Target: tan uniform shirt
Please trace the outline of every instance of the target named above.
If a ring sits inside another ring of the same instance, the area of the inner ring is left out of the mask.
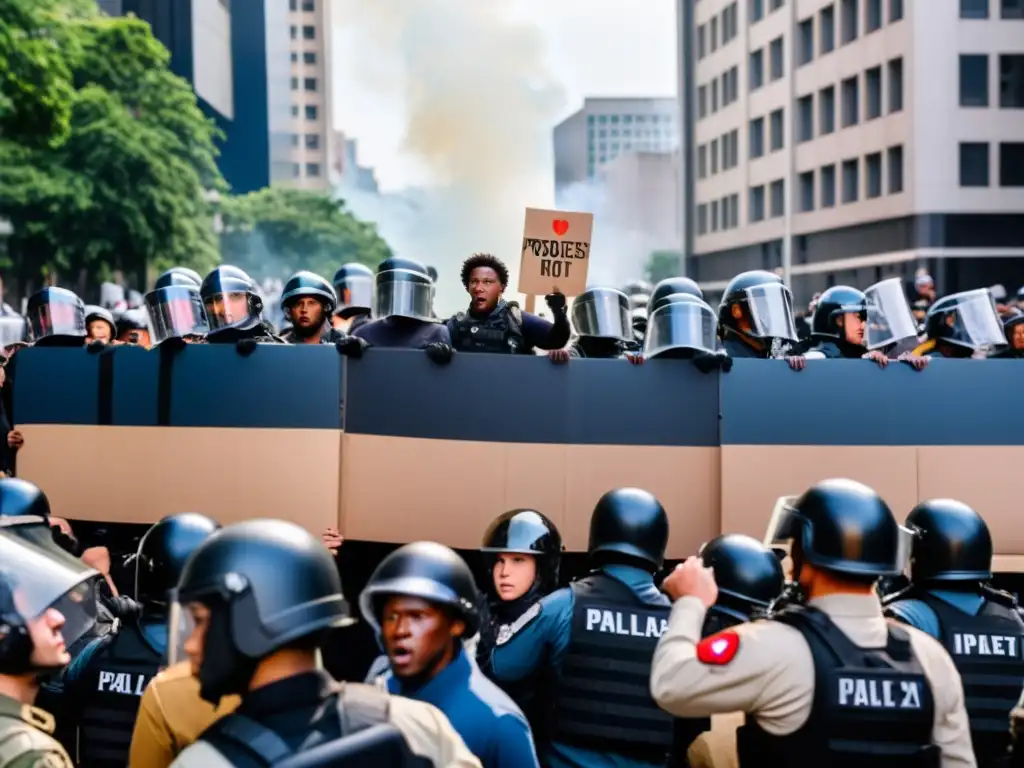
[[[461,738],[441,711],[430,704],[392,695],[390,699],[389,714],[390,724],[400,731],[414,754],[430,761],[437,768],[482,768],[480,761],[470,752]],[[172,764],[173,768],[228,768],[232,765],[211,745],[202,741],[198,741],[179,755]],[[134,761],[130,765],[145,768],[150,767]]]
[[[54,720],[47,712],[21,703],[0,693],[0,768],[74,768],[73,763],[62,745],[53,738]]]
[[[200,684],[191,674],[190,664],[186,661],[164,670],[151,680],[142,697],[131,741],[129,764],[135,768],[168,768],[179,753],[195,742],[199,735],[218,719],[236,708],[240,700],[235,696],[225,697],[216,708],[199,697]]]
[[[706,611],[699,598],[686,597],[673,604],[667,629],[660,640],[652,661],[651,694],[661,708],[678,717],[705,717],[717,713],[746,712],[769,734],[784,735],[798,731],[807,721],[811,713],[815,688],[813,657],[807,644],[798,630],[780,622],[762,621],[731,627],[741,641],[730,663],[722,665],[705,665],[697,659],[696,652]],[[934,703],[932,743],[941,749],[941,768],[963,768],[976,765],[971,743],[961,679],[949,655],[935,639],[910,627],[900,625],[910,636],[911,646],[931,686]],[[884,647],[888,629],[877,596],[832,595],[811,601],[810,605],[822,611],[859,647]]]

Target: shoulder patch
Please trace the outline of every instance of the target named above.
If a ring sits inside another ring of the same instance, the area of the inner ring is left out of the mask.
[[[738,651],[740,644],[740,637],[735,631],[726,630],[703,639],[697,646],[697,659],[704,665],[722,666],[729,664],[733,659]]]
[[[535,603],[512,624],[501,625],[495,639],[495,645],[500,646],[505,644],[520,631],[527,626],[540,615],[542,609],[540,603]]]

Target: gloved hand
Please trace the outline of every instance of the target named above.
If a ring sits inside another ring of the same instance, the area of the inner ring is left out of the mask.
[[[256,350],[258,343],[254,338],[246,338],[244,339],[239,339],[236,343],[236,350],[238,354],[244,357],[248,357],[250,355]]]
[[[447,365],[452,361],[455,351],[449,344],[436,342],[426,345],[425,350],[431,361],[439,365]]]
[[[727,373],[732,367],[732,359],[725,352],[719,351],[717,352],[709,352],[699,353],[692,359],[695,366],[703,373],[709,373],[716,370],[721,370]]]
[[[348,336],[334,343],[337,351],[343,355],[355,359],[360,359],[363,355],[365,351],[370,345],[364,340],[358,337],[352,336]]]
[[[566,306],[566,298],[561,292],[555,292],[545,296],[545,301],[552,312],[556,314],[561,314],[565,312]]]
[[[131,598],[123,595],[108,598],[108,606],[115,617],[124,621],[141,615],[142,611],[142,605]]]
[[[93,341],[86,345],[87,353],[94,354],[98,354],[107,349],[107,345],[101,341]]]

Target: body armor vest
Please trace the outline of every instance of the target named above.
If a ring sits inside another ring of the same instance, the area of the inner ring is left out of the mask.
[[[810,608],[788,608],[772,617],[799,630],[811,649],[814,665],[815,692],[810,718],[798,731],[780,737],[763,730],[752,716],[738,732],[737,743],[741,767],[768,766],[775,768],[864,768],[939,768],[941,752],[932,742],[934,704],[930,686],[913,652],[907,630],[891,624],[885,648],[859,648],[823,612]]]
[[[149,682],[158,672],[164,660],[163,655],[147,642],[137,624],[133,622],[124,626],[93,654],[76,684],[74,700],[78,730],[76,763],[91,768],[123,768],[127,765],[132,734],[142,695]]]
[[[478,320],[466,311],[457,314],[451,327],[452,345],[458,351],[471,351],[510,354],[524,354],[528,352],[522,330],[522,316],[518,306],[513,303],[507,303],[502,307],[493,311],[483,320]]]
[[[551,737],[555,740],[589,750],[612,753],[641,761],[664,765],[673,751],[683,757],[692,740],[710,727],[710,719],[677,721],[657,706],[650,694],[651,663],[656,646],[667,625],[670,607],[643,603],[631,589],[612,577],[601,574],[593,574],[571,584],[574,597],[571,637],[552,705]]]
[[[933,609],[939,621],[942,641],[961,675],[975,754],[980,765],[1004,755],[1010,742],[1008,726],[1010,711],[1016,707],[1024,684],[1024,656],[1021,651],[1024,640],[1024,622],[1014,605],[1012,597],[990,592],[982,609],[977,616],[968,615],[937,597],[923,591],[913,595]]]

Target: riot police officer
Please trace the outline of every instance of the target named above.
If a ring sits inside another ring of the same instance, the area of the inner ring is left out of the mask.
[[[551,594],[529,609],[497,640],[491,657],[493,674],[500,681],[520,681],[539,672],[558,682],[552,686],[547,742],[540,746],[545,766],[663,766],[674,751],[680,761],[693,739],[711,724],[705,720],[677,724],[657,707],[650,695],[648,679],[651,657],[669,616],[669,601],[654,585],[654,573],[661,567],[668,541],[668,518],[660,502],[649,492],[635,488],[618,488],[601,496],[591,516],[588,552],[594,568],[587,576]]]
[[[879,577],[898,575],[905,565],[911,533],[899,526],[885,502],[872,489],[851,480],[826,480],[813,486],[801,496],[778,505],[765,541],[790,548],[795,578],[807,597],[807,605],[775,612],[770,620],[741,624],[701,640],[706,611],[716,602],[718,592],[713,571],[692,557],[666,578],[662,587],[674,601],[669,627],[659,642],[650,680],[653,697],[663,709],[680,716],[702,716],[735,711],[746,712],[746,723],[737,734],[740,765],[819,766],[975,766],[959,674],[939,642],[918,630],[886,622],[873,584]]]
[[[120,768],[127,765],[132,732],[141,697],[147,685],[164,664],[167,656],[167,610],[169,593],[176,585],[188,558],[202,542],[220,527],[215,521],[195,512],[166,517],[151,527],[141,540],[135,558],[135,598],[142,606],[141,615],[134,620],[123,623],[117,632],[95,640],[87,646],[66,670],[64,679],[65,715],[76,732],[74,742],[77,762],[93,768]]]
[[[350,333],[370,321],[373,302],[374,271],[362,264],[353,262],[344,265],[335,272],[332,283],[337,297],[337,304],[332,319],[336,329]],[[349,326],[344,327],[347,321]]]
[[[1003,327],[1008,346],[1000,352],[996,353],[991,357],[1011,359],[1024,358],[1024,312],[1017,308],[1011,308],[1002,318]]]
[[[210,343],[234,343],[240,354],[247,355],[254,351],[258,342],[282,343],[280,339],[275,337],[263,319],[263,299],[259,294],[255,282],[242,270],[234,266],[222,265],[211,271],[203,280],[200,291],[205,307],[210,329],[206,339]]]
[[[144,302],[152,327],[154,345],[180,346],[185,343],[193,343],[203,340],[210,329],[201,291],[202,282],[197,273],[187,268],[177,267],[163,273],[155,282],[154,289],[145,295]]]
[[[703,301],[704,295],[698,284],[690,278],[682,276],[664,278],[656,284],[650,293],[647,304],[648,314],[654,310],[653,305],[661,299],[676,294],[688,294]]]
[[[96,604],[91,584],[99,575],[79,560],[61,551],[48,551],[9,534],[9,528],[0,531],[0,687],[0,768],[21,768],[27,766],[51,766],[55,768],[72,768],[72,762],[61,745],[51,736],[55,723],[50,714],[34,706],[42,676],[58,672],[71,660],[67,648],[89,629],[95,617],[88,608]]]
[[[476,634],[481,622],[482,600],[469,567],[452,549],[433,542],[418,542],[401,547],[380,562],[360,596],[361,614],[376,632],[388,658],[389,668],[375,681],[391,693],[437,705],[485,768],[528,768],[538,765],[530,730],[525,717],[510,697],[484,676],[462,642]]]
[[[87,335],[85,319],[85,306],[81,299],[70,290],[56,287],[47,287],[38,291],[29,298],[27,306],[26,315],[33,342],[36,346],[83,346]]]
[[[185,565],[171,610],[169,650],[174,664],[180,652],[188,657],[199,681],[201,698],[214,703],[232,693],[243,697],[237,710],[218,720],[174,760],[175,768],[220,768],[224,766],[268,766],[305,749],[351,736],[377,725],[394,727],[404,736],[406,760],[398,765],[418,765],[424,757],[438,765],[475,765],[445,719],[433,708],[387,696],[367,686],[337,683],[318,667],[318,650],[328,630],[352,624],[334,560],[317,538],[295,524],[274,520],[252,520],[225,527],[202,542]]]
[[[632,321],[628,298],[623,292],[611,288],[595,287],[586,290],[574,299],[571,311],[573,325],[578,335],[568,349],[569,357],[605,359],[625,357],[632,363],[642,363],[641,357],[625,353],[625,344],[632,340]]]
[[[835,286],[822,293],[817,302],[812,317],[810,338],[813,346],[804,354],[807,359],[863,358],[872,360],[884,368],[888,362],[888,357],[879,350],[867,351],[866,336],[868,320],[868,302],[864,293],[850,286]]]
[[[766,616],[772,604],[782,593],[784,585],[783,568],[778,556],[755,539],[741,534],[724,534],[704,543],[698,554],[704,565],[712,568],[718,588],[718,599],[708,610],[702,632],[704,637],[735,625]]]
[[[914,354],[927,357],[962,358],[984,357],[1007,344],[1000,319],[990,292],[986,289],[976,289],[946,296],[936,301],[928,308],[924,323],[927,340],[914,350]]]
[[[786,358],[795,370],[803,367],[804,359],[791,353],[798,340],[793,318],[792,296],[780,277],[770,272],[755,270],[739,274],[729,282],[719,307],[719,331],[725,351],[733,358]]]
[[[714,311],[701,299],[690,293],[675,293],[661,296],[652,303],[644,343],[644,356],[648,358],[675,359],[690,359],[698,369],[705,373],[717,370],[730,371],[733,361],[725,352],[716,348],[717,321]]]
[[[330,326],[330,319],[337,303],[337,297],[331,284],[318,275],[305,271],[295,273],[286,283],[281,296],[281,308],[291,325],[290,330],[282,334],[282,338],[289,343],[324,344],[333,344],[344,339],[346,335]]]
[[[93,343],[108,344],[116,339],[116,326],[112,312],[102,307],[94,305],[86,305],[85,310],[86,333],[88,342]]]
[[[975,755],[980,766],[989,766],[1006,754],[1009,741],[1008,718],[1024,687],[1024,621],[1014,596],[993,589],[987,582],[992,578],[993,545],[989,529],[980,515],[966,504],[949,498],[923,501],[910,512],[905,525],[915,533],[910,565],[911,586],[886,599],[886,614],[935,637],[945,646],[961,674]]]
[[[508,269],[502,261],[493,255],[480,253],[472,256],[463,263],[461,277],[463,284],[470,296],[470,305],[466,311],[458,313],[446,322],[454,348],[459,351],[511,354],[532,354],[534,349],[561,350],[569,340],[571,331],[566,311],[566,298],[560,293],[551,293],[544,298],[554,318],[554,324],[528,312],[522,311],[515,302],[506,302],[502,296],[508,285],[509,278]]]

